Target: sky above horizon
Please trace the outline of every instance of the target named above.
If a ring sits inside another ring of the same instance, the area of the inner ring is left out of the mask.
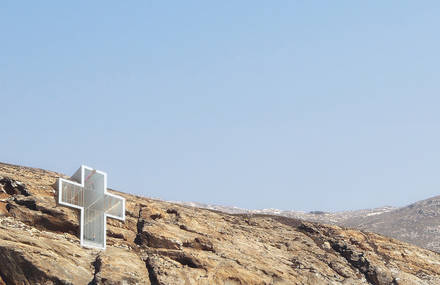
[[[436,1],[122,1],[0,1],[0,87],[2,138],[0,142],[0,161],[72,174],[82,163],[107,172],[109,187],[125,192],[168,200],[193,201],[255,209],[264,208],[335,211],[377,207],[386,205],[401,206],[440,194],[440,139],[439,52],[440,2]]]

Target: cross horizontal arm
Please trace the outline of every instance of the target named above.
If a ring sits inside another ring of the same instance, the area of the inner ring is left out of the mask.
[[[59,192],[60,198],[59,202],[71,206],[83,207],[84,205],[84,190],[82,186],[81,185],[74,182],[62,179],[60,179],[60,189],[61,191]]]
[[[110,195],[112,194],[107,194],[104,199],[105,203],[105,210],[106,214],[114,218],[115,218],[123,220],[124,218],[124,209],[125,211],[124,201],[126,200],[121,197]]]

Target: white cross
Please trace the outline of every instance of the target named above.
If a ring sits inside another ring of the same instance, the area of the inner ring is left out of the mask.
[[[87,166],[82,165],[69,180],[58,178],[58,204],[80,209],[80,242],[81,246],[95,248],[106,249],[106,218],[108,217],[125,221],[125,199],[119,196],[111,194],[107,192],[107,174],[101,171],[95,170]]]

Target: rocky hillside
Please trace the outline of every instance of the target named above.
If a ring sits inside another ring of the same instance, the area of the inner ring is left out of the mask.
[[[325,226],[277,216],[251,215],[233,215],[144,198],[117,192],[127,199],[126,222],[108,219],[107,251],[80,248],[78,236],[78,211],[56,205],[55,179],[63,175],[43,170],[0,164],[0,284],[214,284],[440,284],[440,254],[375,234],[341,228],[337,226]]]
[[[251,210],[234,207],[228,207],[217,205],[211,205],[192,202],[177,202],[181,204],[210,209],[233,214],[241,213],[252,214],[261,214],[283,216],[306,221],[330,224],[360,229],[377,233],[404,241],[435,251],[440,252],[440,196],[436,196],[422,201],[417,202],[405,207],[397,208],[387,206],[378,208],[350,211],[332,212],[312,211],[314,212],[286,211],[275,209]]]

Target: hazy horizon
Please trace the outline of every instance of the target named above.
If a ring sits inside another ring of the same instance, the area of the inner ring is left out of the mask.
[[[51,170],[71,175],[82,163],[107,172],[109,187],[125,192],[171,200],[233,206],[250,209],[272,208],[303,211],[335,211],[406,205],[440,194],[439,164],[440,158],[439,65],[440,41],[438,37],[440,3],[432,1],[420,2],[401,1],[335,2],[280,1],[274,2],[251,1],[208,3],[197,1],[173,2],[136,2],[124,3],[115,1],[31,2],[2,1],[0,5],[0,29],[3,39],[0,49],[0,88],[2,133],[0,161]]]

